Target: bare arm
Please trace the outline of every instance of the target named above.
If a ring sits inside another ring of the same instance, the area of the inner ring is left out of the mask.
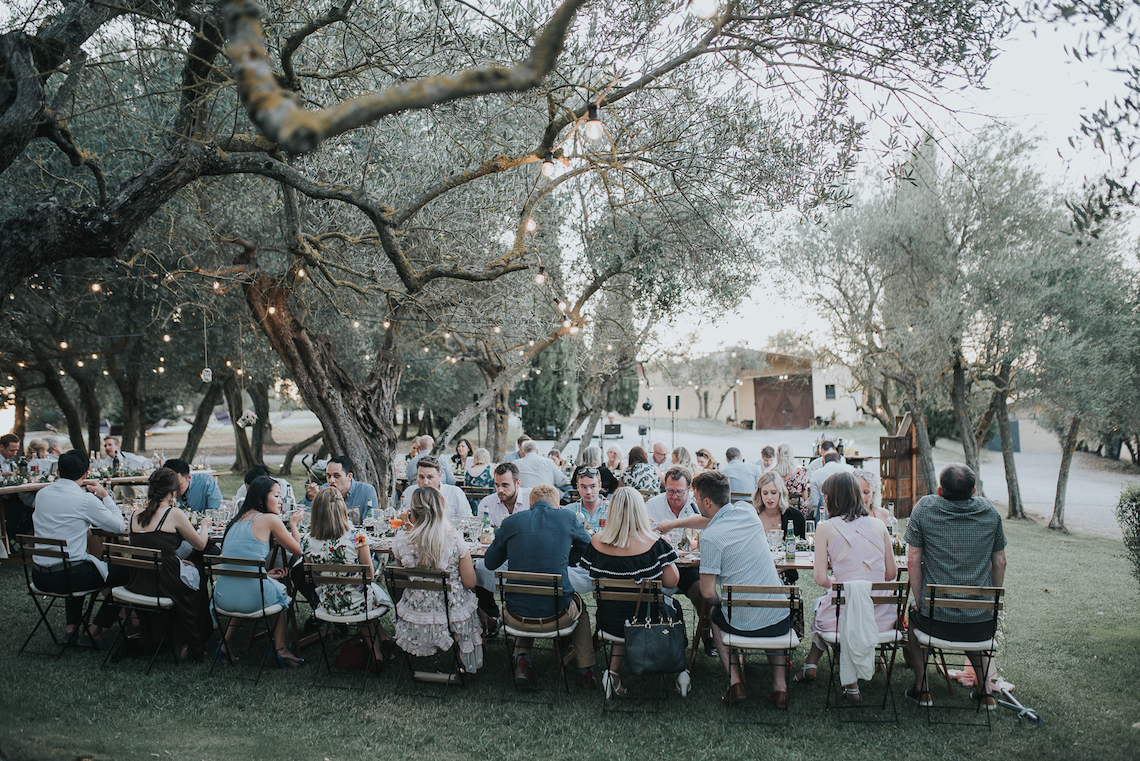
[[[290,520],[289,528],[287,529],[279,517],[274,515],[275,520],[269,522],[271,536],[277,540],[278,544],[289,552],[298,555],[303,554],[299,544],[300,536],[297,527],[303,516],[301,511],[296,511]]]
[[[898,575],[898,570],[890,535],[887,531],[885,523],[883,524],[881,533],[884,543],[884,581],[895,581]]]
[[[676,529],[690,528],[702,530],[708,525],[710,519],[697,515],[679,519],[669,520],[663,521],[657,525],[656,529],[660,534],[664,534]]]
[[[474,588],[476,584],[476,575],[473,562],[469,552],[459,559],[459,572],[461,582],[464,588],[469,590]]]
[[[663,570],[661,577],[663,587],[668,588],[672,588],[678,585],[680,580],[679,571],[674,563],[669,563]]]
[[[706,603],[710,607],[719,603],[720,599],[716,591],[716,575],[702,573],[700,576],[700,589],[702,597]]]
[[[813,564],[813,573],[816,584],[825,589],[830,589],[832,585],[832,580],[828,575],[828,567],[827,546],[836,531],[827,521],[818,525],[815,537],[815,552]]]
[[[185,514],[181,509],[171,508],[176,531],[183,539],[189,543],[194,550],[202,550],[207,546],[209,528],[213,522],[208,516],[201,521],[196,531]]]
[[[1006,555],[1004,549],[991,554],[991,572],[992,584],[996,587],[1002,587],[1004,584],[1004,576],[1007,564]]]
[[[913,599],[917,602],[921,602],[922,590],[922,573],[921,568],[922,552],[922,548],[912,545],[908,545],[907,554],[907,562],[908,576],[912,592]]]
[[[366,541],[357,545],[358,564],[366,566],[365,578],[368,582],[374,580],[375,572],[370,551]]]

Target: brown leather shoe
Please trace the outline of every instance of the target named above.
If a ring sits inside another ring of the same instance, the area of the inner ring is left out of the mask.
[[[536,690],[535,681],[532,669],[528,659],[520,657],[516,660],[515,675],[515,683],[516,689],[526,692],[530,692]]]
[[[747,699],[747,696],[743,684],[738,682],[731,685],[722,698],[722,702],[726,705],[741,703]]]
[[[769,703],[778,708],[787,708],[787,691],[774,691],[769,694],[768,701]]]
[[[578,681],[578,686],[582,689],[589,690],[593,690],[597,688],[597,682],[594,673],[592,669],[588,669],[585,673],[580,674]]]

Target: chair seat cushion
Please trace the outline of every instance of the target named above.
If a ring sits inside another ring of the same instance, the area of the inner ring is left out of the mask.
[[[795,649],[799,643],[799,639],[794,630],[789,630],[787,634],[774,637],[749,637],[722,632],[722,641],[726,647],[745,649],[768,650],[776,650]]]
[[[918,628],[914,628],[910,632],[922,646],[936,649],[969,652],[981,652],[995,649],[995,642],[992,638],[982,641],[952,641],[930,636]]]
[[[174,607],[174,601],[168,597],[156,597],[153,595],[145,595],[132,592],[124,587],[114,587],[112,591],[112,596],[115,601],[120,603],[144,607],[168,609]]]
[[[603,630],[602,629],[600,633],[602,639],[609,642],[621,644],[625,643],[624,637],[620,637],[609,633]]]
[[[509,625],[504,624],[503,629],[511,636],[528,638],[551,639],[570,636],[576,627],[576,621],[570,625],[561,629],[556,630],[538,631],[530,631],[515,628]]]
[[[351,624],[362,623],[383,617],[389,611],[389,606],[384,606],[361,613],[348,615],[338,615],[329,613],[324,607],[318,606],[314,611],[315,618],[323,622],[342,624]]]
[[[877,641],[879,645],[893,644],[902,642],[903,632],[893,629],[884,632],[880,632]],[[838,632],[819,632],[818,635],[824,642],[830,645],[835,645],[838,641]]]
[[[238,618],[253,619],[267,617],[275,615],[284,610],[285,606],[280,604],[274,604],[265,608],[249,612],[241,611],[228,611],[215,606],[216,613],[228,618]]]
[[[100,592],[102,588],[70,592],[54,592],[41,590],[33,583],[29,583],[29,590],[34,594],[62,598],[70,597],[79,598]]]

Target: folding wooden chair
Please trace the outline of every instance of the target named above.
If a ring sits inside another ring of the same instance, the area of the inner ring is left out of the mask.
[[[331,625],[363,625],[366,631],[365,640],[368,645],[368,656],[359,690],[364,690],[374,661],[374,643],[372,639],[372,624],[387,614],[391,606],[383,605],[374,609],[370,608],[369,590],[372,579],[366,577],[368,566],[361,564],[304,563],[303,568],[306,578],[316,587],[359,586],[365,590],[365,609],[359,613],[347,615],[337,615],[330,613],[321,605],[314,610],[314,616],[320,623],[317,630],[321,648],[321,655],[313,676],[313,686],[344,689],[336,685],[317,685],[321,662],[325,665],[326,673],[332,675],[331,665],[327,649],[327,639]]]
[[[66,553],[66,540],[28,535],[20,535],[16,537],[22,556],[26,587],[39,615],[38,620],[18,652],[23,653],[41,625],[45,627],[58,651],[54,653],[32,652],[39,655],[53,655],[57,659],[63,655],[69,645],[74,645],[79,636],[87,631],[91,613],[98,594],[104,587],[62,593],[45,591],[37,588],[30,574],[36,557],[62,561],[65,585],[68,589],[72,588],[69,571],[70,561]],[[57,637],[50,624],[48,614],[56,602],[76,598],[89,598],[84,606],[82,621],[71,637]]]
[[[159,581],[163,553],[159,550],[107,542],[103,547],[107,564],[127,567],[138,573],[153,574],[155,594],[145,595],[132,592],[124,586],[112,588],[112,599],[129,613],[126,620],[120,620],[116,636],[103,661],[103,666],[131,657],[126,636],[126,627],[132,613],[139,623],[141,641],[153,641],[157,621],[157,631],[161,633],[144,673],[148,675],[161,651],[166,648],[170,651],[174,664],[178,664],[178,654],[174,643],[173,620],[174,600],[159,593]]]
[[[648,617],[652,610],[659,610],[663,602],[662,582],[658,579],[645,581],[641,583],[626,580],[606,578],[594,578],[594,597],[600,607],[602,602],[637,602],[640,597],[646,608],[641,612]],[[661,703],[668,699],[668,690],[667,675],[659,675],[660,691],[655,698],[635,698],[616,701],[603,695],[603,714],[608,712],[629,713],[647,712],[636,706],[639,704],[652,703],[652,713],[659,713]],[[603,646],[604,670],[608,672],[614,645],[624,646],[625,639],[607,632],[600,628],[595,617],[595,641],[601,640]],[[683,694],[687,694],[688,684],[688,674],[684,671],[685,677]],[[621,703],[626,707],[618,707]]]
[[[265,583],[269,578],[264,561],[220,556],[204,556],[206,575],[213,583],[213,609],[217,617],[222,639],[232,659],[233,643],[225,638],[231,623],[250,622],[252,626],[250,643],[262,629],[267,640],[266,647],[259,662],[258,671],[252,679],[231,674],[229,678],[258,683],[266,660],[274,651],[273,629],[276,617],[286,609],[291,600],[284,605],[279,603],[266,604],[264,591]],[[216,582],[222,577],[256,580],[261,598],[261,608],[250,612],[228,610],[218,606],[216,599]],[[223,654],[222,647],[220,642],[208,676],[212,676]]]
[[[839,620],[843,606],[848,602],[844,582],[835,582],[832,587],[836,595],[836,632],[820,632],[820,638],[829,645],[828,654],[830,670],[825,708],[836,707],[841,725],[844,721],[843,710],[885,708],[889,696],[893,714],[893,722],[898,723],[898,715],[891,682],[896,655],[904,640],[904,632],[894,628],[886,632],[880,632],[876,649],[876,664],[882,664],[885,681],[882,703],[877,705],[864,701],[856,704],[840,698],[836,681],[838,677],[838,654],[842,643],[839,633]],[[871,586],[872,594],[871,598],[874,606],[893,606],[894,621],[899,621],[906,608],[909,586],[908,582],[873,582]],[[866,723],[879,723],[888,722],[892,719],[876,718],[855,720],[847,718],[847,722]],[[836,702],[832,703],[833,690]]]
[[[449,573],[436,569],[403,568],[388,566],[385,572],[391,598],[398,601],[408,590],[419,590],[428,593],[437,593],[442,596],[448,630],[451,631],[448,585]],[[401,695],[401,687],[406,671],[413,682],[443,684],[443,691],[437,695],[422,692],[402,693],[418,697],[437,697],[441,702],[445,700],[450,685],[456,683],[466,687],[466,673],[461,660],[458,643],[454,642],[447,652],[451,655],[449,671],[421,671],[414,668],[412,655],[406,652],[393,694]],[[400,619],[398,605],[396,609],[396,620]]]
[[[734,608],[786,608],[791,616],[802,607],[802,599],[796,586],[723,585],[722,608],[726,622],[732,623],[731,615]],[[762,652],[768,655],[776,653],[783,654],[786,679],[790,680],[791,660],[792,652],[798,647],[799,639],[793,627],[787,633],[774,637],[751,637],[722,632],[722,643],[727,650],[730,663],[734,657],[739,657],[742,677],[744,668],[744,656],[750,652]],[[728,701],[729,723],[790,724],[790,715],[787,704],[784,706],[784,722],[751,721],[747,720],[736,721],[732,719],[732,701]],[[768,597],[753,597],[753,595],[765,595]]]
[[[500,700],[505,700],[507,681],[520,690],[514,678],[515,658],[515,645],[518,638],[550,641],[557,659],[558,667],[565,691],[569,694],[569,684],[565,668],[562,640],[571,635],[578,623],[574,621],[559,629],[556,621],[560,616],[559,604],[563,595],[562,574],[533,573],[504,571],[495,571],[496,587],[500,597],[500,607],[504,611],[503,638],[507,651],[508,659],[505,680],[500,691]],[[522,594],[551,598],[550,628],[538,631],[529,631],[508,625],[505,612],[508,608],[506,594]],[[550,705],[554,708],[558,695],[558,688],[556,680],[550,690],[552,694]],[[529,700],[516,697],[515,702],[545,703],[545,700]]]
[[[987,639],[975,641],[947,640],[931,636],[916,627],[909,632],[923,648],[926,667],[927,690],[930,683],[930,668],[935,656],[939,660],[944,674],[946,670],[946,651],[960,652],[968,659],[971,654],[980,660],[980,668],[975,668],[978,678],[975,692],[984,696],[987,688],[986,675],[996,649],[996,637],[999,615],[1004,606],[1005,588],[944,585],[926,585],[926,593],[920,604],[924,616],[929,620],[938,620],[937,611],[942,610],[985,610],[993,614],[987,629],[989,635]],[[963,722],[935,720],[933,716],[933,705],[927,705],[927,724],[981,725],[981,722]],[[996,709],[996,695],[993,708],[987,706],[985,726],[992,730],[990,713]],[[971,710],[971,706],[943,706],[943,710]],[[983,710],[984,698],[972,709],[976,712]],[[947,678],[948,689],[952,689],[951,680]]]

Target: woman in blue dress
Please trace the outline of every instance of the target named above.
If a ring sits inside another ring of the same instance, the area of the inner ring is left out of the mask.
[[[221,556],[265,561],[269,553],[269,540],[272,536],[280,547],[295,555],[301,555],[300,538],[297,527],[304,514],[299,510],[294,512],[287,530],[280,517],[283,504],[278,483],[270,477],[259,477],[252,482],[239,512],[226,528],[221,550]],[[290,601],[283,583],[279,580],[287,573],[285,568],[269,569],[270,579],[262,580],[223,576],[217,578],[214,588],[214,604],[220,610],[250,613],[278,604],[287,607]],[[293,655],[286,647],[286,609],[277,614],[274,630],[277,663],[283,668],[304,665],[304,660]],[[220,653],[233,660],[229,646],[229,639],[237,624],[232,619],[219,648]]]

